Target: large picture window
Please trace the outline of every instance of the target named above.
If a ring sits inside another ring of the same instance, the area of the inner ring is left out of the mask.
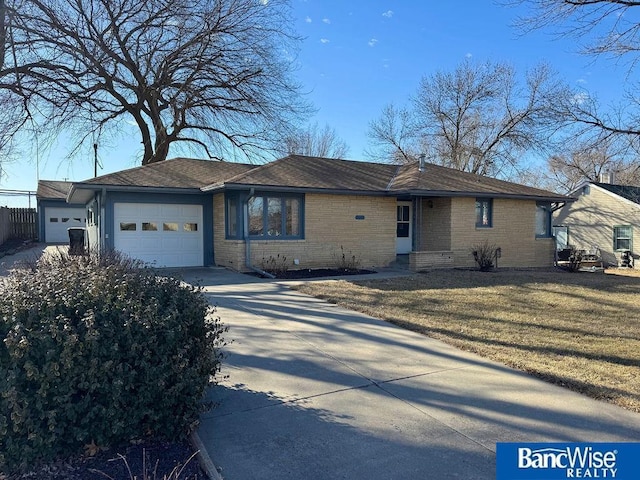
[[[477,198],[475,203],[476,213],[476,228],[492,228],[493,203],[491,198]]]
[[[247,222],[249,238],[297,239],[302,238],[303,229],[302,224],[302,196],[293,196],[273,194],[256,194],[247,201],[247,210],[248,215]],[[239,195],[228,195],[226,202],[226,224],[227,238],[243,238],[244,232],[244,213]]]
[[[613,247],[614,251],[627,250],[632,250],[633,229],[631,225],[625,225],[623,226],[614,226],[614,232]]]

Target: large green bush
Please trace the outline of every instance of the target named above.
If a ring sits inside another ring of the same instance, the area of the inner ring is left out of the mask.
[[[204,391],[219,371],[223,328],[200,290],[174,279],[156,276],[153,271],[121,256],[104,254],[84,257],[54,256],[14,272],[0,284],[0,471],[20,469],[35,462],[73,453],[88,444],[105,446],[149,435],[170,439],[178,438],[193,429],[201,411]]]

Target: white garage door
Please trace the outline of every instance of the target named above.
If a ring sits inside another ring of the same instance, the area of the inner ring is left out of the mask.
[[[48,243],[69,243],[69,238],[67,229],[71,227],[85,227],[86,219],[86,212],[84,208],[73,208],[45,207],[44,211],[45,231],[45,241]]]
[[[114,208],[114,244],[115,248],[135,258],[159,267],[203,266],[203,244],[202,205],[115,203]]]

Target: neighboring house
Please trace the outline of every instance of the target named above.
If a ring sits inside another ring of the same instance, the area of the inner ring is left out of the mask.
[[[291,155],[261,166],[179,158],[123,171],[72,184],[66,201],[87,206],[87,231],[90,245],[95,248],[114,248],[159,266],[186,266],[219,265],[242,271],[260,268],[271,258],[286,263],[289,268],[331,267],[340,262],[343,253],[349,258],[354,257],[364,267],[385,266],[396,260],[398,254],[408,254],[411,268],[415,270],[437,267],[468,267],[474,265],[472,247],[486,240],[501,248],[500,266],[513,267],[552,266],[554,257],[554,241],[551,235],[551,210],[571,198],[542,190],[428,164],[393,165]]]
[[[640,187],[627,186],[594,182],[586,182],[569,194],[578,199],[574,202],[566,205],[554,214],[554,229],[557,233],[559,242],[558,249],[568,245],[581,250],[591,251],[598,250],[605,265],[612,266],[619,265],[623,252],[631,252],[632,257],[637,259],[640,245]]]
[[[71,186],[71,182],[45,180],[39,180],[36,196],[38,211],[38,237],[41,242],[52,243],[69,243],[69,238],[67,229],[73,227],[85,227],[86,221],[86,211],[84,203],[76,204],[70,204],[66,202],[67,196]]]

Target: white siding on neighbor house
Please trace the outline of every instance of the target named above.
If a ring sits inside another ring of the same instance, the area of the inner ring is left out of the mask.
[[[567,204],[555,213],[553,219],[553,224],[557,226],[566,226],[568,230],[568,242],[570,246],[588,251],[598,248],[604,261],[610,265],[617,265],[619,260],[620,252],[614,249],[614,227],[618,226],[631,225],[633,230],[632,249],[636,258],[640,249],[640,205],[623,198],[605,189],[589,183],[575,192],[571,195],[578,198],[575,202]]]
[[[114,203],[114,245],[115,249],[158,267],[171,267],[202,266],[204,261],[203,244],[203,214],[201,205],[171,204]]]

